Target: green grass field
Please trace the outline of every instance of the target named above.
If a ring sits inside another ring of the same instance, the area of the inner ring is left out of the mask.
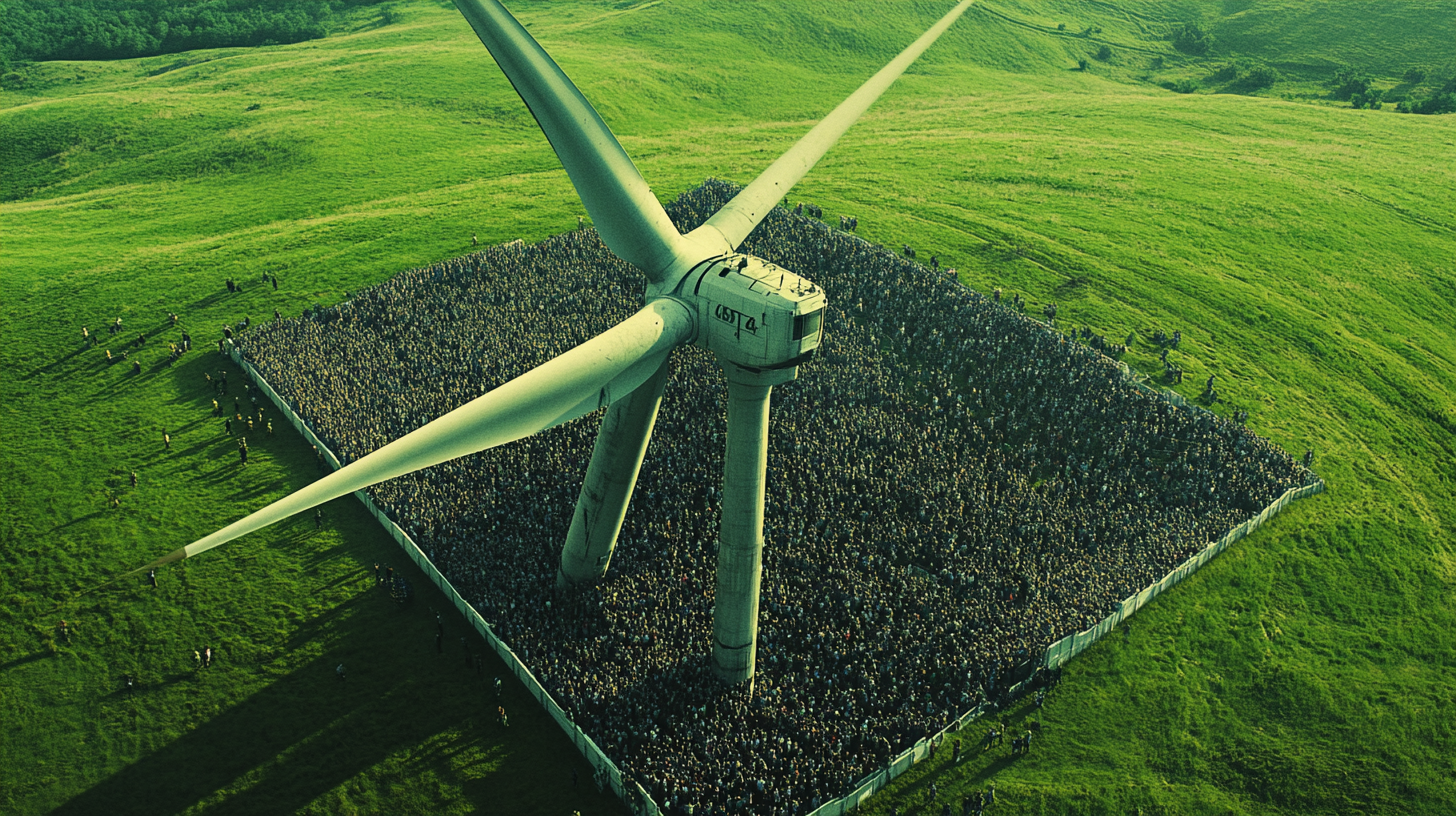
[[[41,63],[5,80],[0,102],[0,813],[611,813],[625,808],[597,792],[568,741],[508,682],[509,730],[495,723],[492,661],[481,678],[464,668],[461,623],[446,617],[445,655],[434,653],[433,593],[402,609],[370,590],[373,564],[406,561],[352,498],[330,503],[322,531],[304,517],[162,572],[155,591],[138,575],[85,591],[206,534],[317,476],[310,449],[292,432],[257,438],[246,470],[214,418],[203,375],[224,366],[210,345],[224,323],[299,311],[482,242],[540,238],[573,227],[581,205],[532,118],[449,3],[401,2],[395,25],[361,15],[354,30],[299,45],[185,54],[114,63]],[[1150,60],[1163,55],[1168,76],[1204,76],[1222,59],[1248,55],[1282,66],[1361,65],[1391,88],[1409,65],[1443,66],[1456,25],[1444,3],[1227,3],[982,0],[869,112],[791,196],[859,217],[862,237],[937,255],[976,288],[1005,287],[1111,336],[1182,328],[1189,395],[1216,371],[1228,409],[1250,410],[1250,425],[1297,455],[1312,446],[1329,492],[1295,506],[1137,616],[1129,640],[1115,636],[1078,658],[1040,716],[1046,726],[1030,757],[937,755],[868,803],[866,813],[924,812],[931,781],[953,802],[994,780],[1001,814],[1440,814],[1456,811],[1456,203],[1456,119],[1336,107],[1308,70],[1262,96],[1162,91]],[[512,5],[598,108],[664,200],[712,175],[745,183],[944,11],[947,3],[562,2]],[[1175,53],[1162,34],[1183,19],[1207,25],[1227,50],[1198,59]],[[201,349],[166,367],[167,312],[177,312]],[[82,325],[142,361],[140,376],[80,345]],[[211,645],[219,665],[195,671],[190,650]],[[1145,344],[1128,361],[1149,372],[1158,365]],[[1114,56],[1073,70],[1104,40]]]

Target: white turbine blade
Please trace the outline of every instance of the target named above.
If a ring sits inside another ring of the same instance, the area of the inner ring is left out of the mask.
[[[688,237],[713,246],[722,246],[726,252],[735,250],[772,209],[882,94],[975,0],[963,0],[958,5],[849,97],[739,194]]]
[[[497,0],[455,0],[456,4],[533,114],[568,174],[605,244],[618,256],[637,267],[653,282],[660,282],[674,262],[687,259],[691,252],[641,175],[592,105],[532,36]]]
[[[242,519],[159,560],[158,564],[189,557],[356,490],[446,461],[514,441],[578,417],[630,393],[654,373],[671,350],[692,335],[692,317],[687,308],[672,299],[655,300],[613,328],[306,487]]]

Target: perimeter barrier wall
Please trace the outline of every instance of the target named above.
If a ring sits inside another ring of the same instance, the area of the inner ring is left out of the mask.
[[[661,810],[639,784],[623,778],[619,769],[569,717],[504,641],[498,638],[491,627],[435,567],[414,542],[363,490],[354,493],[410,558],[447,597],[467,622],[483,637],[509,669],[556,722],[592,766],[597,779],[608,785],[634,812],[646,816],[660,816]],[[1324,481],[1318,479],[1307,485],[1291,489],[1257,515],[1245,521],[1168,573],[1164,578],[1122,601],[1118,608],[1086,630],[1069,635],[1051,644],[1038,659],[1037,665],[1055,669],[1091,645],[1168,588],[1174,586],[1233,543],[1243,539],[1293,501],[1325,491]],[[853,810],[869,797],[930,754],[932,746],[992,709],[985,703],[964,714],[936,734],[920,740],[881,769],[860,780],[849,794],[819,806],[808,816],[837,816]],[[291,405],[278,394],[231,343],[229,355],[289,421],[320,452],[333,469],[341,468],[341,462],[301,419]],[[1138,388],[1163,397],[1179,407],[1204,410],[1187,404],[1180,394],[1136,384]],[[1013,697],[1032,681],[1026,680],[1008,690]]]
[[[457,591],[402,528],[374,503],[365,490],[354,494],[400,546],[404,552],[439,589],[473,629],[481,635],[507,667],[558,725],[592,766],[597,783],[607,786],[639,816],[660,816],[660,810],[643,788],[635,782],[624,778],[618,768],[546,691],[510,647],[495,634],[493,629]],[[337,469],[343,466],[335,455],[302,420],[294,409],[243,356],[237,346],[229,346],[229,354],[233,360],[303,437],[315,446],[332,468]]]

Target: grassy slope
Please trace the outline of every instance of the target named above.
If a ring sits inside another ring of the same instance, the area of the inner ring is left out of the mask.
[[[1181,79],[1195,80],[1207,92],[1249,93],[1236,79],[1218,77],[1218,68],[1228,63],[1267,63],[1277,70],[1281,79],[1273,86],[1256,93],[1268,97],[1331,102],[1332,77],[1344,65],[1370,74],[1376,89],[1390,93],[1390,99],[1429,95],[1445,78],[1456,74],[1456,61],[1449,44],[1456,39],[1456,18],[1440,0],[1388,3],[1377,0],[1227,0],[1217,3],[1182,0],[1126,0],[1092,3],[1069,0],[1001,0],[983,8],[1013,26],[1042,34],[1039,53],[1067,53],[1073,65],[1079,57],[1089,59],[1091,71],[1114,78],[1169,83]],[[1165,37],[1186,22],[1195,22],[1214,37],[1213,49],[1196,58],[1175,51]],[[1431,77],[1421,84],[1408,84],[1401,76],[1412,66],[1428,69]],[[1104,43],[1111,49],[1112,58],[1101,62],[1094,56]],[[1153,68],[1154,59],[1162,60],[1162,67]]]
[[[149,797],[148,811],[483,809],[510,800],[517,811],[605,806],[562,789],[571,750],[537,722],[495,729],[481,685],[454,665],[421,671],[432,626],[423,610],[401,612],[362,592],[368,565],[392,553],[351,501],[335,502],[323,534],[301,521],[165,572],[159,593],[125,584],[56,608],[69,594],[205,533],[311,477],[308,448],[290,435],[263,442],[247,473],[237,472],[199,383],[217,359],[197,354],[171,369],[150,346],[139,379],[75,351],[79,329],[123,315],[129,330],[170,337],[162,316],[176,310],[204,344],[224,321],[298,310],[481,240],[536,239],[572,225],[580,204],[519,101],[452,9],[410,5],[404,24],[288,47],[34,69],[26,93],[0,94],[0,246],[3,481],[0,485],[0,699],[8,726],[0,746],[0,811],[33,812]],[[1085,74],[1068,70],[1089,44],[1043,29],[1099,24],[1110,41],[1171,54],[1155,33],[1202,4],[1141,2],[1060,8],[1005,0],[972,10],[813,172],[793,196],[860,217],[865,237],[937,253],[976,287],[1003,286],[1061,304],[1063,320],[1115,333],[1183,328],[1190,392],[1212,370],[1255,427],[1295,452],[1314,445],[1330,493],[1296,508],[1139,616],[1130,643],[1103,643],[1073,665],[1031,759],[919,767],[870,808],[918,800],[932,778],[957,798],[993,769],[1008,812],[1335,813],[1439,812],[1456,802],[1452,539],[1456,376],[1453,273],[1456,121],[1225,96],[1180,97],[1124,81],[1140,70],[1118,61]],[[661,196],[714,175],[746,181],[936,16],[941,4],[695,4],[695,24],[670,2],[628,8],[524,4],[517,10],[599,107]],[[223,666],[200,680],[186,674],[183,651],[206,642],[224,648]],[[57,616],[77,625],[76,642],[54,656],[47,635]],[[122,672],[138,673],[146,688],[132,700],[112,693]],[[1444,25],[1439,13],[1412,6],[1411,31]],[[347,695],[328,676],[341,658],[352,667]],[[220,295],[225,275],[249,282],[242,295]],[[264,270],[285,282],[276,295],[255,283]],[[160,451],[161,428],[172,430],[173,453]]]

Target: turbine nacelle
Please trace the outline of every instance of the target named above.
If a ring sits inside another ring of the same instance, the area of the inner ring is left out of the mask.
[[[751,379],[767,384],[794,380],[797,366],[812,359],[822,339],[823,315],[828,301],[822,288],[799,275],[750,254],[726,253],[699,262],[681,279],[673,298],[691,307],[697,320],[695,344],[714,353],[731,373],[756,376]]]

